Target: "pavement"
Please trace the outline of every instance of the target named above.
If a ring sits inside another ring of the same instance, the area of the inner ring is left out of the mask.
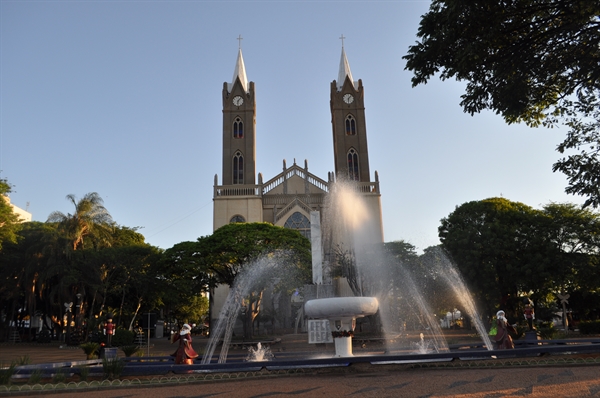
[[[346,367],[311,369],[300,369],[296,372],[272,375],[267,372],[250,372],[232,375],[193,375],[188,378],[181,375],[168,375],[119,386],[113,383],[109,387],[96,384],[89,387],[61,391],[51,390],[43,393],[46,397],[79,397],[84,393],[87,398],[104,397],[229,397],[344,397],[348,396],[367,397],[516,397],[600,397],[600,358],[592,355],[582,361],[575,361],[565,355],[558,357],[528,358],[480,363],[470,363],[463,361],[441,364],[408,364],[382,365],[356,364]],[[85,360],[85,355],[80,348],[66,347],[54,342],[46,344],[26,343],[0,344],[0,365],[23,360],[27,357],[30,364],[54,363]],[[307,345],[307,335],[287,335],[271,347],[274,355],[315,348]],[[150,344],[144,346],[144,355],[155,356],[167,356],[176,349],[167,338],[149,340]],[[0,395],[30,396],[34,391],[14,392],[4,392],[0,389]],[[207,339],[195,337],[193,346],[201,352]],[[248,349],[240,346],[229,351],[229,355],[243,355]],[[333,346],[319,347],[325,355],[333,352]],[[354,353],[360,355],[360,347]],[[35,395],[42,394],[36,390]]]

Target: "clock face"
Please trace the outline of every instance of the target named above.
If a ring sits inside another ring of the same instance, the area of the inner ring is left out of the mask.
[[[354,97],[350,94],[345,94],[343,97],[344,102],[348,104],[350,104],[354,101]]]
[[[233,99],[233,104],[236,106],[240,106],[242,105],[244,101],[242,97],[240,96],[235,96]]]

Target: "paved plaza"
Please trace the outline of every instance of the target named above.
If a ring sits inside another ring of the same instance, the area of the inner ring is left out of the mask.
[[[53,397],[116,397],[307,397],[484,397],[589,397],[600,396],[600,356],[590,355],[576,362],[564,355],[559,357],[519,358],[511,360],[483,361],[471,364],[467,361],[455,361],[451,364],[387,365],[354,364],[350,366],[319,369],[305,369],[292,374],[274,374],[258,372],[235,374],[235,379],[227,379],[215,380],[210,377],[193,378],[183,375],[154,376],[147,380],[138,381],[130,386],[118,387],[115,382],[111,387],[92,386],[72,392],[43,392],[44,396]],[[0,344],[0,360],[3,364],[27,356],[32,364],[85,360],[82,349],[61,347],[58,343],[43,344],[27,343]],[[146,348],[151,356],[162,356],[171,354],[175,347],[166,339],[152,339]],[[273,347],[274,353],[293,350],[300,346],[305,336],[300,335],[295,339],[288,339]],[[40,392],[4,393],[0,392],[0,396],[29,396]],[[194,343],[201,347],[204,341],[196,339]]]

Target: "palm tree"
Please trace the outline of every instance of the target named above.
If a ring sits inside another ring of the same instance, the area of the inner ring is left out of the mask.
[[[77,202],[75,197],[72,193],[65,197],[75,206],[75,210],[74,214],[65,214],[59,211],[52,212],[49,216],[47,222],[56,222],[67,240],[70,247],[73,251],[84,248],[84,238],[89,237],[98,245],[110,246],[112,233],[114,226],[114,222],[111,216],[104,206],[102,198],[95,191],[87,194]]]

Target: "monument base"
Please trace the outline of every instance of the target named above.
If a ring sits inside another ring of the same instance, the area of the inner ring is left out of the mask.
[[[104,347],[100,349],[100,353],[99,358],[102,359],[106,359],[108,360],[117,358],[117,348],[115,347]]]
[[[530,345],[540,345],[542,344],[537,341],[541,340],[541,336],[539,334],[536,330],[533,330],[525,332],[525,341]]]

